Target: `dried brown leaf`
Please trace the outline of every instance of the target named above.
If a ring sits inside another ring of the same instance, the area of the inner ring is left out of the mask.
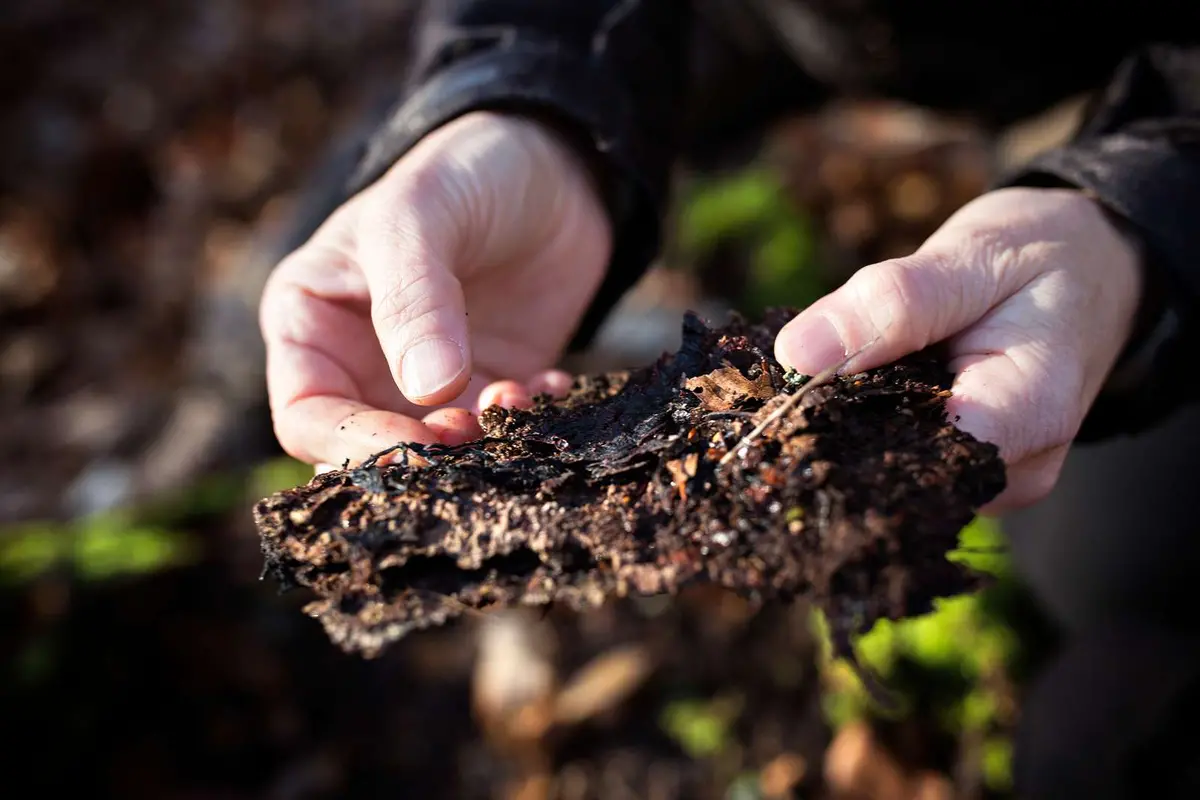
[[[766,401],[778,393],[771,383],[769,373],[765,369],[756,380],[749,378],[738,369],[729,364],[718,368],[710,373],[686,379],[683,384],[686,389],[696,394],[700,399],[701,407],[708,411],[723,412],[742,407],[749,400]]]

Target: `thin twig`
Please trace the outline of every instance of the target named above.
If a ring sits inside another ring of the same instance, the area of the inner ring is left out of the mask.
[[[791,395],[773,412],[750,432],[746,435],[720,459],[717,466],[723,466],[733,459],[738,451],[752,443],[773,423],[789,413],[809,391],[827,383],[853,360],[879,341],[879,337],[847,356],[840,362],[818,373]]]

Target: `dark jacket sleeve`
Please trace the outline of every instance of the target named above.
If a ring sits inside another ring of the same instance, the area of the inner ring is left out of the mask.
[[[1087,419],[1079,438],[1084,441],[1140,431],[1157,424],[1186,402],[1194,402],[1200,394],[1193,374],[1200,343],[1200,45],[1154,44],[1127,58],[1091,104],[1080,129],[1068,144],[1044,153],[1007,180],[1004,185],[1076,187],[1090,192],[1140,243],[1146,275],[1143,302],[1131,341]]]
[[[606,277],[575,336],[576,345],[589,339],[609,309],[642,274],[659,249],[670,169],[678,147],[678,124],[685,83],[687,36],[690,7],[688,0],[426,0],[416,22],[413,58],[401,103],[373,139],[349,188],[354,193],[378,179],[393,163],[432,130],[467,112],[488,109],[537,115],[577,145],[597,173],[614,229],[614,250]]]

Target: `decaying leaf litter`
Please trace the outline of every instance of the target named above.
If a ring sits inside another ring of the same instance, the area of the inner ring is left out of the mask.
[[[613,596],[671,594],[692,583],[712,582],[755,600],[806,598],[826,613],[839,654],[849,654],[849,638],[879,620],[925,613],[934,599],[973,589],[979,577],[945,557],[976,510],[1003,490],[1006,476],[996,448],[961,431],[947,418],[950,374],[931,351],[865,373],[809,378],[787,373],[772,355],[774,337],[795,311],[777,308],[755,324],[736,317],[723,327],[712,329],[693,314],[684,318],[682,347],[647,368],[579,379],[561,401],[541,396],[530,410],[489,409],[481,415],[482,439],[462,445],[394,448],[356,468],[327,472],[307,484],[263,499],[254,510],[266,562],[265,570],[285,587],[306,586],[319,597],[307,607],[336,644],[370,657],[407,634],[484,608],[559,603],[582,610]],[[748,435],[773,415],[780,417],[752,438]]]

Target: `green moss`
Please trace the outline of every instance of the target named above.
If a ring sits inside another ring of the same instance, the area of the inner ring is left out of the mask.
[[[806,307],[826,291],[817,274],[815,238],[810,221],[788,199],[776,174],[758,165],[752,165],[739,172],[696,182],[684,195],[678,220],[676,248],[683,263],[694,264],[722,244],[739,241],[747,253],[748,281],[743,297],[729,298],[745,315],[756,316],[771,306]]]
[[[677,234],[679,246],[685,253],[694,254],[711,248],[727,237],[742,234],[757,227],[780,221],[785,216],[780,184],[777,177],[769,171],[757,168],[750,168],[728,176],[698,181],[685,193],[677,222]]]
[[[194,541],[184,534],[146,524],[128,512],[106,512],[68,524],[34,523],[8,529],[0,534],[0,576],[7,583],[25,583],[57,568],[65,568],[84,580],[100,580],[118,576],[147,573],[191,562],[197,551]]]
[[[660,716],[660,727],[679,744],[690,757],[698,759],[716,756],[725,750],[731,743],[731,727],[741,712],[742,704],[740,698],[731,696],[712,699],[688,698],[673,701],[666,706]]]
[[[881,620],[855,642],[855,651],[862,664],[877,673],[889,688],[900,695],[905,713],[916,711],[936,719],[945,730],[956,735],[995,730],[1001,726],[999,700],[985,677],[1007,669],[1021,653],[1020,641],[1005,615],[991,612],[998,595],[1007,597],[1015,591],[1010,584],[1010,565],[1003,536],[995,521],[979,518],[960,534],[960,548],[949,557],[999,578],[999,584],[980,593],[940,599],[929,614],[898,621]],[[823,704],[830,723],[838,727],[852,720],[885,714],[875,707],[853,671],[840,662],[826,662],[827,693]],[[995,736],[990,741],[985,770],[990,787],[1002,791],[1009,780],[1004,752],[1008,740]],[[823,619],[815,620],[819,631],[827,630]]]
[[[6,583],[24,583],[52,569],[63,557],[68,545],[53,525],[34,523],[10,528],[0,533],[0,575]]]
[[[76,573],[85,580],[100,580],[126,574],[143,574],[189,563],[197,556],[197,548],[191,538],[179,532],[148,526],[140,526],[124,515],[111,515],[92,520],[78,529],[73,541],[72,560]]]
[[[985,781],[990,788],[998,792],[1004,792],[1012,790],[1012,762],[1013,752],[1012,743],[1008,738],[1000,737],[991,737],[984,742],[982,760],[982,768]]]

